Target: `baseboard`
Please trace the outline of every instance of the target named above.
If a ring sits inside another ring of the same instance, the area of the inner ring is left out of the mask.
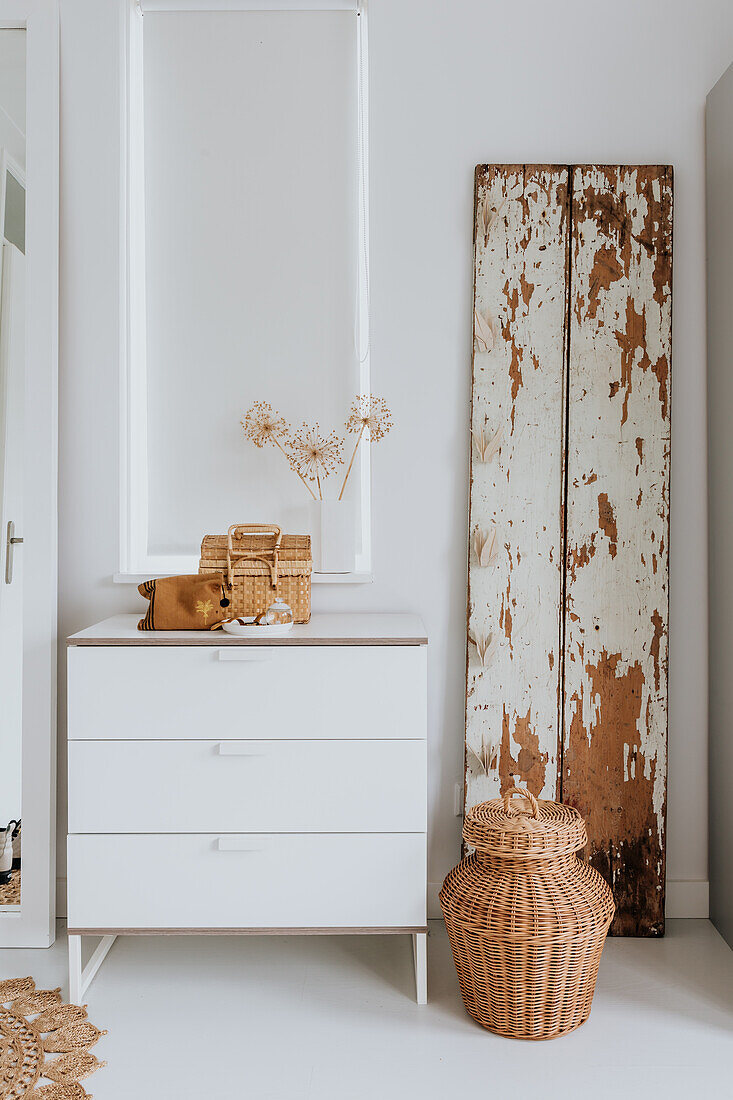
[[[665,909],[667,918],[702,918],[707,919],[709,915],[709,882],[705,880],[667,880],[666,889],[666,904]]]
[[[670,918],[709,918],[709,881],[685,880],[668,880],[666,886],[666,916]],[[438,899],[441,883],[428,883],[428,919],[443,919]],[[66,896],[66,878],[58,878],[56,885],[56,915],[60,918],[67,917]]]
[[[665,909],[667,918],[709,918],[709,881],[685,880],[668,880],[666,884],[666,904]],[[441,883],[428,883],[428,919],[440,919],[442,915],[438,899],[438,894],[441,887]]]

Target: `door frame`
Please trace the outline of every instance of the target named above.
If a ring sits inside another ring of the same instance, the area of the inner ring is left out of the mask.
[[[26,456],[24,479],[24,575],[25,579],[23,665],[22,828],[23,869],[20,911],[0,913],[0,947],[46,947],[54,942],[55,930],[56,719],[57,575],[58,374],[59,30],[58,0],[0,0],[0,29],[26,29],[26,336],[25,340]]]

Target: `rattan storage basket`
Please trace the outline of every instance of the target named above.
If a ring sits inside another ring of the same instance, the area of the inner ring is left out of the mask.
[[[295,623],[308,623],[311,612],[311,582],[312,564],[310,535],[282,535],[279,526],[264,524],[241,524],[231,526],[226,535],[206,535],[202,541],[199,573],[223,572],[233,616],[254,616],[266,610],[278,596],[291,607]]]
[[[477,805],[467,813],[462,836],[474,852],[448,874],[439,895],[466,1011],[484,1027],[503,1036],[526,1039],[550,1039],[572,1031],[588,1019],[603,945],[615,909],[610,888],[598,873],[575,855],[587,842],[585,824],[576,809],[550,801],[539,801],[526,790],[514,787],[501,798]]]

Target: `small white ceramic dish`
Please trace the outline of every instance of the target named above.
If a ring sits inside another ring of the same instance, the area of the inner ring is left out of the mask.
[[[284,636],[292,630],[293,623],[265,625],[255,623],[253,618],[244,618],[242,623],[238,622],[228,622],[222,623],[222,629],[227,633],[241,637],[256,638],[263,638]]]

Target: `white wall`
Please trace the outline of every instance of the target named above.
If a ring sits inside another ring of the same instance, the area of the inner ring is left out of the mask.
[[[706,93],[733,57],[733,5],[724,0],[618,0],[611,6],[591,0],[526,0],[522,5],[474,0],[370,0],[371,89],[373,385],[393,406],[397,428],[374,452],[374,585],[316,591],[315,609],[408,609],[422,613],[430,634],[430,879],[438,882],[458,856],[459,821],[453,815],[453,786],[462,772],[473,170],[477,162],[669,162],[675,170],[670,754],[668,874],[673,881],[707,879],[706,519],[704,181],[703,112]],[[139,606],[136,592],[111,585],[116,559],[118,261],[118,0],[61,0],[62,91],[61,308],[60,628],[64,635],[108,614]],[[59,851],[63,851],[64,795],[60,794]]]
[[[733,498],[730,492],[730,472],[733,459],[733,435],[729,427],[733,404],[733,332],[733,209],[730,202],[733,179],[733,63],[708,97],[706,118],[707,172],[709,476],[710,523],[709,527],[710,661],[710,713],[709,717],[710,749],[710,917],[733,948],[733,682],[730,675],[730,623],[733,610],[733,587],[730,570],[730,551],[733,534]]]

